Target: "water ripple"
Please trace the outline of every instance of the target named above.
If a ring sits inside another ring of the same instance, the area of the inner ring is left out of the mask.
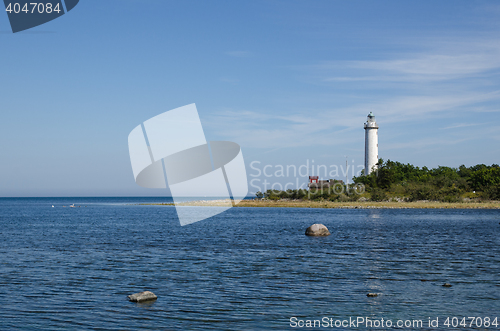
[[[272,208],[234,208],[209,220],[180,228],[173,208],[126,204],[131,200],[79,198],[79,203],[62,199],[0,199],[0,298],[2,305],[0,320],[3,328],[11,330],[119,330],[128,329],[237,330],[288,329],[291,316],[315,319],[325,316],[341,319],[358,316],[398,319],[452,316],[497,316],[500,306],[499,212],[494,210],[323,210]],[[137,305],[127,301],[126,296],[147,289],[158,295],[158,301]],[[324,223],[333,235],[323,238],[311,238],[304,235],[305,228],[314,223]],[[72,203],[87,205],[87,208],[61,208]],[[368,292],[380,293],[377,298],[366,298]],[[454,285],[450,288],[441,287],[446,281]]]

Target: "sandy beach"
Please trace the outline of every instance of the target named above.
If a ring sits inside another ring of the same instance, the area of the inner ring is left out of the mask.
[[[500,209],[500,201],[476,202],[447,203],[443,202],[433,201],[401,202],[341,202],[319,201],[293,200],[254,200],[242,200],[235,207],[270,207],[293,208],[333,208],[356,209],[375,209],[379,208],[386,209],[405,209],[409,208],[426,209],[437,209],[441,208],[446,209]],[[227,206],[231,200],[222,200],[204,200],[184,202],[176,205],[187,206],[212,206],[216,207]],[[174,205],[172,204],[163,204],[166,205]]]

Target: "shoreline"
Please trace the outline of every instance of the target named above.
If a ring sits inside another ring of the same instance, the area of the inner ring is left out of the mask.
[[[314,208],[333,209],[337,208],[342,209],[500,209],[500,201],[478,202],[466,202],[450,203],[435,201],[396,202],[341,202],[319,201],[267,200],[243,200],[235,207],[275,207],[304,208]]]
[[[244,207],[257,208],[261,207],[280,208],[311,208],[334,209],[500,209],[500,201],[476,202],[465,202],[451,203],[435,201],[396,202],[342,202],[320,201],[296,200],[243,200],[233,207]],[[218,207],[227,207],[231,202],[228,200],[199,200],[180,203],[175,205],[182,206],[195,206]],[[165,205],[174,206],[174,203],[160,203],[156,204],[140,204],[143,205]]]

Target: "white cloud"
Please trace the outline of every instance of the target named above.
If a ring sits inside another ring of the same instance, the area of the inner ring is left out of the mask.
[[[409,54],[391,55],[392,59],[380,60],[346,61],[325,62],[311,67],[317,74],[324,75],[322,81],[338,82],[383,81],[394,81],[398,82],[405,81],[410,82],[441,81],[499,73],[494,71],[500,70],[500,38],[481,41],[466,41],[453,43],[445,42],[430,51]]]
[[[377,118],[382,118],[384,124],[404,123],[409,124],[424,121],[435,115],[446,115],[450,113],[477,103],[494,100],[500,100],[500,91],[488,93],[474,93],[438,96],[410,96],[394,97],[344,108],[316,110],[306,109],[285,115],[286,111],[237,111],[233,110],[214,113],[209,119],[208,127],[223,134],[225,139],[237,141],[246,146],[269,148],[318,145],[332,146],[344,143],[349,140],[350,134],[360,130],[368,112],[373,111]]]
[[[457,124],[453,124],[453,125],[441,128],[443,130],[454,129],[468,127],[482,125],[486,125],[489,123],[459,123]]]
[[[299,67],[306,70],[308,75],[314,77],[313,85],[323,90],[321,95],[325,95],[324,89],[336,92],[335,96],[326,96],[319,103],[312,95],[305,99],[299,95],[289,96],[297,100],[295,104],[287,100],[287,104],[293,104],[293,109],[273,109],[246,111],[233,110],[214,112],[210,119],[209,127],[225,138],[249,147],[272,148],[310,146],[316,145],[329,146],[347,145],[356,139],[368,112],[372,111],[386,125],[399,124],[403,127],[420,123],[431,123],[434,129],[447,130],[457,128],[470,127],[479,135],[492,125],[488,118],[499,112],[500,91],[498,81],[500,74],[500,39],[491,38],[480,40],[439,41],[435,40],[424,45],[413,45],[412,49],[421,48],[419,52],[390,54],[382,60],[348,61],[333,61]],[[422,147],[436,143],[437,131],[434,136],[415,142],[401,142],[393,145],[389,148]],[[458,140],[444,137],[442,144],[455,144]],[[473,113],[483,116],[472,121],[468,117]],[[242,56],[247,52],[231,52],[231,56]],[[337,92],[339,87],[347,93]],[[362,83],[370,81],[370,87]],[[333,105],[328,109],[325,104]],[[405,140],[415,139],[409,136]]]

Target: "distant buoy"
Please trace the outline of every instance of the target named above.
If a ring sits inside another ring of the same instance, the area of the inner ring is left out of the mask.
[[[54,208],[54,205],[52,205],[52,208]]]

